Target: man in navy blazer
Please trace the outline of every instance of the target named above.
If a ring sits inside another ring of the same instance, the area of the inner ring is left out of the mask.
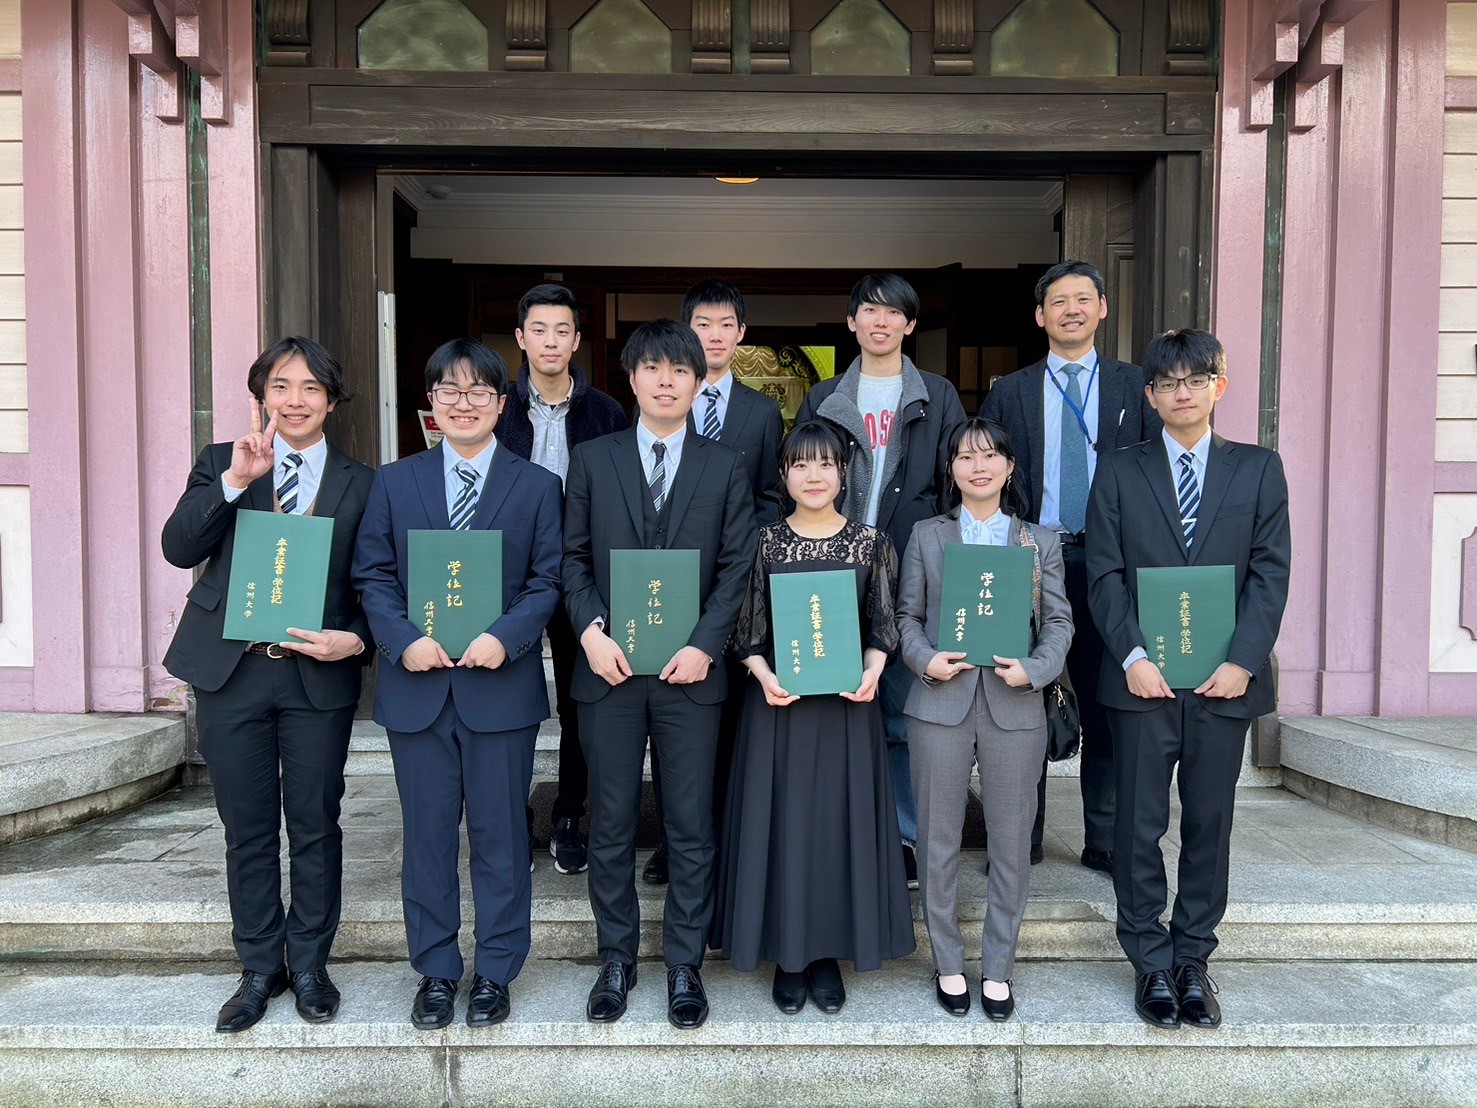
[[[509,986],[527,958],[531,937],[530,851],[525,813],[537,730],[550,711],[539,643],[558,602],[562,537],[560,484],[557,476],[498,445],[494,432],[508,389],[508,369],[499,356],[473,340],[447,342],[427,361],[426,386],[443,440],[437,447],[379,470],[372,488],[356,544],[353,575],[381,655],[373,717],[388,730],[403,818],[402,892],[411,964],[423,975],[412,1009],[412,1025],[429,1031],[449,1024],[462,969],[458,867],[461,817],[465,809],[470,844],[476,943],[474,974],[466,1019],[469,1026],[491,1026],[510,1012]],[[504,613],[455,661],[407,615],[408,531],[446,528],[502,531]]]
[[[1050,268],[1036,284],[1036,321],[1048,335],[1048,357],[1003,378],[988,393],[980,414],[1006,427],[1016,456],[1016,479],[1022,482],[1029,506],[1028,520],[1056,530],[1061,542],[1068,599],[1072,608],[1075,631],[1066,669],[1079,698],[1082,728],[1080,779],[1084,823],[1083,866],[1112,874],[1115,812],[1113,742],[1097,686],[1103,646],[1089,611],[1085,562],[1086,507],[1095,471],[1102,456],[1157,435],[1163,424],[1145,396],[1139,367],[1101,355],[1094,347],[1096,331],[1109,310],[1102,275],[1090,263],[1068,260]],[[1031,850],[1032,864],[1043,860],[1046,768],[1043,764]]]

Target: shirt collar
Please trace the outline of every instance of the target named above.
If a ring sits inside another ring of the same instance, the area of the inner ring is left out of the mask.
[[[571,373],[567,394],[560,400],[551,404],[545,399],[531,380],[528,383],[529,402],[531,406],[535,405],[551,411],[555,410],[567,404],[571,400],[574,389],[574,381]],[[531,368],[528,372],[532,373]]]
[[[997,507],[996,511],[984,519],[976,520],[965,506],[961,502],[960,509],[960,516],[961,528],[966,528],[970,526],[978,526],[988,530],[997,526],[1006,518],[1001,509]]]
[[[1197,467],[1202,470],[1208,465],[1208,455],[1212,438],[1212,432],[1207,431],[1197,443],[1190,449],[1190,453],[1194,456]],[[1186,448],[1173,438],[1165,428],[1161,434],[1171,464],[1177,463]]]
[[[638,444],[642,457],[651,452],[654,443],[661,440],[667,449],[668,454],[680,454],[686,433],[686,428],[685,424],[664,439],[658,440],[657,436],[646,427],[638,417],[636,424],[636,432]]]
[[[317,476],[323,469],[326,461],[327,447],[326,438],[321,437],[316,443],[307,448],[297,449],[289,445],[279,436],[275,436],[273,441],[274,449],[274,462],[277,467],[282,467],[288,455],[295,452],[301,455],[304,469]]]
[[[705,382],[704,388],[713,387],[717,389],[726,406],[730,399],[734,380],[731,368],[719,381],[711,385]],[[701,389],[698,396],[702,397]]]
[[[476,470],[479,482],[485,481],[498,443],[494,436],[478,455],[466,460],[443,440],[442,444],[444,476],[449,477],[452,472],[464,460]]]
[[[1048,370],[1051,374],[1059,376],[1063,367],[1071,363],[1054,352],[1049,352],[1046,359]],[[1082,366],[1082,371],[1090,372],[1098,365],[1098,356],[1094,347],[1077,364]]]

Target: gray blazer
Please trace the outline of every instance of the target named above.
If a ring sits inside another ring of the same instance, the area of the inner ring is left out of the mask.
[[[963,541],[957,510],[922,521],[916,525],[902,561],[897,611],[902,661],[915,676],[906,699],[905,714],[925,722],[948,726],[960,725],[972,705],[978,683],[984,682],[985,697],[994,723],[1002,730],[1026,730],[1046,724],[1041,690],[1061,674],[1073,633],[1071,609],[1065,593],[1063,564],[1059,541],[1053,531],[1011,518],[1009,544],[1018,544],[1021,525],[1030,527],[1042,562],[1041,596],[1042,626],[1036,630],[1031,654],[1021,662],[1032,683],[1029,689],[1011,689],[989,667],[962,672],[949,681],[926,682],[921,678],[939,648],[940,606],[945,545]]]

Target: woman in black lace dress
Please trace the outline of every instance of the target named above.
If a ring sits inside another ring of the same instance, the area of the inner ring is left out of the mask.
[[[740,970],[753,971],[764,961],[776,963],[773,997],[782,1012],[799,1012],[809,995],[824,1012],[839,1012],[846,995],[837,960],[850,960],[858,971],[877,969],[884,959],[906,956],[916,945],[876,688],[883,668],[899,645],[893,610],[898,557],[884,533],[846,519],[833,507],[843,479],[843,445],[829,426],[813,421],[796,427],[781,448],[781,469],[796,510],[787,519],[763,528],[748,595],[738,619],[732,646],[754,679],[747,683],[721,842],[712,943]],[[769,577],[778,572],[850,569],[856,574],[864,664],[862,684],[854,693],[800,698],[787,693],[775,671],[769,614]]]

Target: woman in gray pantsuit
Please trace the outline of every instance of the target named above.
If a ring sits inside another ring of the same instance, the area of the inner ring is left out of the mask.
[[[1007,433],[998,423],[974,418],[957,430],[950,440],[949,512],[917,523],[903,559],[897,608],[903,662],[917,677],[906,700],[911,768],[919,815],[920,885],[933,952],[938,1003],[956,1017],[969,1011],[970,995],[963,973],[964,948],[957,915],[959,854],[972,766],[979,763],[990,856],[987,909],[982,944],[982,1006],[990,1019],[1007,1020],[1014,1008],[1011,981],[1017,940],[1028,894],[1030,839],[1048,734],[1041,690],[1061,673],[1073,632],[1058,538],[1052,531],[1024,522],[1026,498],[1013,479],[1015,463]],[[993,670],[966,665],[963,653],[940,650],[940,607],[945,545],[957,543],[1035,546],[1032,647],[1027,658],[996,658]]]

